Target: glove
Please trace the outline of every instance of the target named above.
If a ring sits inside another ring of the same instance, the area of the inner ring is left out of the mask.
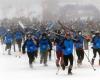
[[[94,48],[92,47],[91,47],[92,49]]]

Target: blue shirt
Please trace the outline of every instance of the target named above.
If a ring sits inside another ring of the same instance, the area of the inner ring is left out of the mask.
[[[33,41],[32,39],[27,39],[24,44],[23,47],[24,52],[26,47],[27,48],[27,52],[31,53],[37,50],[37,46],[36,45]]]
[[[65,55],[69,55],[73,54],[73,40],[71,39],[65,39],[63,43],[63,54]]]
[[[83,45],[84,39],[80,34],[77,38],[76,36],[76,40],[75,45],[76,49],[83,48]]]
[[[93,46],[93,48],[100,48],[100,36],[94,36],[92,40]]]

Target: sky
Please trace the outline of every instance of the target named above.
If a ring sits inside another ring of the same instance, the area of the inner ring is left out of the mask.
[[[0,0],[0,18],[4,18],[5,17],[10,18],[15,16],[19,16],[23,14],[23,15],[27,16],[29,15],[27,14],[32,15],[33,11],[35,15],[37,15],[41,13],[41,5],[40,7],[41,3],[41,0]]]
[[[30,16],[34,15],[32,14],[33,12],[35,16],[37,16],[41,14],[42,10],[41,4],[42,5],[44,5],[43,1],[45,0],[0,0],[0,19],[7,17],[7,18],[11,18],[15,16],[19,16],[23,14],[23,15],[27,16],[31,15]],[[66,3],[70,4],[68,3],[82,4],[91,4],[95,5],[99,10],[100,8],[100,0],[57,0],[62,4]],[[48,1],[50,0],[46,0],[44,1]]]

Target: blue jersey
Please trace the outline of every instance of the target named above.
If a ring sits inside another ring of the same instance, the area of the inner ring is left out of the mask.
[[[39,42],[40,50],[41,51],[46,51],[50,48],[49,44],[49,40],[46,38],[41,38]]]
[[[4,43],[9,44],[11,44],[13,41],[13,37],[12,33],[7,33],[4,37]]]
[[[95,37],[94,36],[92,40],[93,46],[93,48],[100,48],[100,36],[96,36]]]
[[[76,49],[83,48],[84,38],[82,36],[78,36],[74,39],[76,39],[75,45]]]
[[[23,48],[23,50],[24,52],[26,47],[27,48],[27,52],[30,53],[35,52],[37,50],[37,46],[36,45],[32,39],[27,40],[29,39],[27,39],[24,43]]]
[[[23,36],[22,32],[18,31],[15,33],[15,38],[16,40],[20,40],[24,37]]]
[[[73,54],[73,44],[74,44],[72,39],[64,39],[62,46],[63,50],[63,54],[65,55],[69,55]]]
[[[64,38],[62,36],[58,35],[57,35],[55,40],[56,46],[56,50],[58,51],[62,51],[62,49],[61,45],[63,41]]]
[[[40,37],[41,33],[40,31],[39,31],[35,33],[35,35],[38,39]]]

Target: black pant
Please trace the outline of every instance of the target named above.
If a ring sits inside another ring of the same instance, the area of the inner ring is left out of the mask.
[[[21,52],[21,48],[22,44],[21,46],[22,40],[21,38],[20,40],[16,40],[17,44],[18,44],[19,52]]]
[[[51,59],[51,50],[48,50],[49,56],[50,61]]]
[[[31,63],[33,62],[35,58],[34,59],[35,55],[34,57],[34,52],[27,52],[27,53],[29,60],[29,64],[33,64]]]
[[[10,43],[8,44],[6,44],[6,46],[5,50],[10,49],[11,51],[11,45],[13,44]]]
[[[40,51],[40,63],[44,62],[44,64],[47,64],[48,52],[49,51]]]
[[[94,55],[93,57],[95,60],[96,56],[97,51],[99,54],[99,58],[100,56],[100,48],[98,49],[93,49],[93,53]]]
[[[35,58],[39,57],[38,56],[38,51],[37,49],[34,53]]]
[[[70,62],[70,66],[73,66],[73,55],[72,54],[70,55],[65,55],[63,56],[64,60],[64,65],[67,66],[68,66],[68,60]]]
[[[82,49],[76,49],[76,53],[78,57],[78,60],[82,61],[84,58],[84,50]]]

